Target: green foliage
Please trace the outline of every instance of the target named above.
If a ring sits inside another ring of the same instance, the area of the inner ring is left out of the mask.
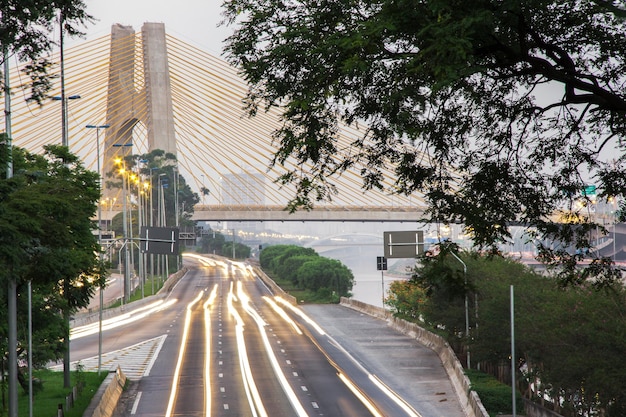
[[[499,381],[494,377],[476,370],[466,370],[466,374],[471,382],[471,389],[475,391],[479,396],[484,406],[491,416],[495,416],[503,414],[512,414],[512,395],[511,386],[503,383]],[[518,414],[523,413],[524,409],[522,398],[518,395],[516,398],[516,410]]]
[[[286,271],[287,267],[285,263],[291,258],[299,256],[312,257],[318,257],[318,255],[313,248],[306,248],[299,246],[292,245],[288,245],[288,247],[283,250],[280,255],[274,258],[270,263],[270,268],[283,277]],[[293,270],[292,272],[288,272],[288,274],[293,274]]]
[[[310,294],[307,298],[312,301],[331,300],[338,302],[340,296],[348,296],[354,284],[354,277],[351,271],[344,265],[340,261],[319,256],[313,249],[300,247],[295,245],[277,245],[264,248],[259,255],[261,267],[271,272],[282,280],[287,281],[298,288]]]
[[[40,381],[43,390],[36,395],[34,403],[33,415],[37,416],[56,415],[56,412],[58,404],[65,404],[65,398],[68,393],[68,389],[63,387],[63,374],[60,372],[56,372],[48,370],[38,370],[33,373],[33,377]],[[68,410],[64,407],[64,417],[79,417],[83,415],[91,400],[102,383],[108,374],[107,372],[103,372],[99,375],[95,372],[81,372],[77,371],[71,373],[72,381],[72,385],[77,385],[80,379],[83,384],[83,388],[75,402],[73,407]],[[26,394],[19,398],[18,405],[18,416],[23,417],[28,416],[28,398]]]
[[[415,193],[427,204],[430,221],[465,224],[477,247],[494,249],[511,238],[510,225],[521,221],[534,229],[540,242],[560,242],[542,246],[542,260],[550,264],[580,265],[581,257],[562,255],[585,251],[593,246],[586,231],[597,227],[588,212],[575,204],[581,200],[590,202],[579,192],[590,180],[599,188],[599,198],[624,197],[626,186],[626,158],[623,138],[626,133],[626,6],[621,2],[585,0],[475,1],[440,0],[371,2],[339,0],[317,2],[270,0],[224,2],[226,20],[236,29],[226,43],[226,54],[251,85],[246,106],[251,115],[272,107],[282,113],[283,122],[274,135],[278,148],[272,163],[283,166],[290,160],[293,168],[277,179],[280,184],[292,186],[296,193],[288,206],[292,210],[311,207],[317,201],[330,199],[338,192],[332,179],[348,169],[362,174],[364,190],[375,188],[408,195]],[[587,269],[600,287],[619,278],[608,263],[599,260]],[[577,270],[569,267],[561,280],[570,284]],[[548,220],[561,211],[567,214],[559,224]],[[339,134],[349,125],[350,143]]]
[[[30,0],[27,5],[21,0],[3,0],[0,6],[0,15],[2,16],[3,28],[0,32],[0,45],[7,48],[9,56],[16,55],[22,62],[28,62],[26,73],[30,80],[23,85],[31,90],[29,99],[39,102],[45,99],[51,85],[50,78],[54,77],[47,73],[52,67],[52,63],[45,58],[58,40],[57,35],[53,30],[61,11],[64,19],[63,24],[65,36],[74,36],[82,34],[80,28],[94,19],[86,11],[86,6],[82,0]],[[0,77],[0,91],[4,94],[4,77]]]
[[[33,361],[36,366],[60,358],[64,348],[62,343],[69,328],[64,317],[87,305],[96,288],[105,283],[107,277],[105,266],[98,258],[100,248],[93,232],[95,225],[91,220],[95,215],[100,193],[97,173],[85,169],[76,156],[68,152],[67,147],[47,146],[43,155],[36,155],[19,148],[14,148],[13,157],[14,176],[6,179],[6,165],[0,168],[0,282],[3,288],[7,289],[7,279],[17,280],[19,294],[25,294],[28,280],[32,283],[33,319],[33,336],[34,342]],[[25,354],[26,338],[27,297],[21,295],[18,299],[18,337],[21,342],[18,354]],[[0,292],[0,312],[6,317],[6,292]],[[0,342],[6,352],[6,327],[0,327]]]
[[[338,260],[322,257],[315,257],[301,265],[297,272],[298,276],[298,280],[304,288],[315,291],[319,291],[323,288],[334,291],[341,296],[348,296],[349,292],[354,284],[354,278],[352,272]]]
[[[532,383],[554,398],[560,396],[564,409],[560,411],[565,415],[583,415],[584,410],[595,409],[613,410],[611,415],[619,416],[626,403],[622,380],[626,380],[626,366],[620,358],[626,354],[626,290],[619,284],[602,290],[595,290],[591,283],[564,288],[554,278],[541,275],[514,260],[464,251],[457,254],[467,266],[468,285],[464,287],[466,292],[449,290],[450,280],[441,275],[447,272],[454,276],[462,264],[444,247],[437,256],[425,257],[411,280],[404,285],[410,289],[428,294],[425,301],[416,303],[412,310],[402,303],[407,299],[404,286],[392,286],[389,301],[399,315],[408,310],[419,317],[421,323],[443,334],[459,354],[463,354],[463,346],[469,345],[473,365],[480,362],[485,369],[497,369],[502,363],[510,363],[510,285],[515,289],[515,333],[517,359],[520,366],[525,365],[526,373],[517,375],[524,387]],[[470,340],[465,339],[464,318],[464,299],[466,294],[469,301]]]
[[[271,265],[274,258],[283,254],[285,250],[296,246],[292,245],[274,245],[270,246],[264,247],[259,256],[259,261],[262,268],[267,269],[271,269]]]
[[[275,270],[276,273],[283,278],[288,280],[294,285],[301,288],[305,288],[304,284],[300,278],[298,272],[301,266],[305,263],[319,256],[318,254],[313,255],[304,254],[300,255],[294,255],[286,258],[282,263],[278,264]]]
[[[201,246],[200,251],[202,253],[206,253],[219,255],[223,255],[222,249],[224,245],[225,241],[225,236],[218,232],[213,232],[209,231],[209,233],[203,236],[200,242]]]
[[[419,320],[422,307],[426,300],[426,294],[422,287],[413,281],[398,280],[391,283],[388,297],[385,301],[385,304],[391,307],[392,314],[397,317],[413,321]]]
[[[235,242],[235,252],[234,250],[235,259],[245,259],[250,257],[251,252],[251,248],[248,246],[238,242]],[[233,242],[225,242],[222,247],[221,251],[224,256],[232,257],[233,253]]]

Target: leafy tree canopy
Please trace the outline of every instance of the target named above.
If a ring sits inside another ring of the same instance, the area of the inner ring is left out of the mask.
[[[54,43],[53,31],[55,22],[62,21],[64,33],[70,36],[77,36],[82,35],[81,29],[94,18],[85,12],[86,6],[83,0],[31,0],[27,2],[20,0],[3,0],[0,6],[0,47],[10,56],[16,55],[21,61],[30,62],[25,69],[31,80],[21,87],[28,87],[31,91],[31,99],[38,101],[43,100],[51,86],[48,71],[53,64],[44,56],[52,50]],[[4,86],[4,76],[0,80],[0,87]]]
[[[5,163],[0,166],[0,285],[5,288],[9,279],[15,279],[20,293],[25,293],[27,282],[32,282],[33,300],[33,330],[37,348],[33,357],[36,365],[59,359],[64,349],[63,345],[68,329],[67,321],[63,317],[87,305],[96,288],[105,284],[106,277],[105,268],[98,256],[100,249],[94,230],[96,226],[93,221],[100,195],[99,180],[96,172],[86,170],[77,157],[69,152],[66,147],[48,145],[43,155],[32,154],[22,148],[13,148],[13,176],[7,179]],[[18,319],[18,333],[22,346],[26,346],[26,297],[18,297],[18,311],[23,312]],[[7,317],[6,291],[0,291],[0,316]],[[6,353],[6,328],[0,326],[0,345]]]
[[[465,223],[477,246],[493,248],[512,237],[508,227],[513,221],[528,224],[540,236],[579,250],[591,246],[587,227],[572,227],[592,222],[586,211],[575,211],[584,184],[596,183],[601,198],[623,196],[626,184],[623,136],[626,129],[626,4],[616,1],[588,0],[477,1],[445,0],[408,1],[404,0],[329,0],[316,2],[273,0],[233,0],[225,3],[226,20],[237,28],[227,42],[226,53],[251,85],[248,100],[250,114],[271,106],[281,109],[284,123],[274,134],[279,147],[272,163],[296,162],[295,169],[278,178],[280,183],[296,185],[296,194],[289,207],[294,210],[331,197],[335,191],[330,177],[347,169],[361,170],[364,188],[385,188],[385,180],[393,183],[389,191],[407,194],[421,193],[427,203],[429,221]],[[343,124],[361,128],[362,135],[346,145],[338,140],[338,131]],[[609,265],[602,263],[594,271],[605,281],[613,281],[617,275],[605,272]],[[545,250],[542,259],[549,262],[562,259],[566,253]],[[574,212],[563,222],[553,222],[553,215],[561,210]],[[305,162],[314,167],[307,172],[299,169]],[[386,178],[385,168],[394,170],[393,178]],[[581,258],[565,257],[575,263]]]
[[[458,293],[451,297],[450,287],[457,281],[443,275],[441,264],[446,264],[450,271],[462,271],[462,264],[450,254],[449,248],[442,248],[438,255],[424,258],[410,280],[392,284],[387,302],[396,315],[416,322],[444,335],[460,356],[464,355],[463,347],[469,346],[473,366],[498,374],[501,364],[510,362],[510,286],[514,285],[515,335],[517,360],[523,372],[519,379],[527,397],[538,399],[543,396],[536,390],[545,390],[546,398],[551,396],[555,405],[573,409],[560,411],[563,416],[593,414],[590,410],[605,409],[607,416],[623,415],[626,404],[626,395],[621,382],[626,376],[626,367],[620,359],[626,352],[626,291],[621,285],[595,292],[589,284],[563,288],[551,277],[542,275],[516,261],[498,256],[489,256],[475,252],[460,252],[458,256],[467,265],[469,338],[465,338],[464,294]]]
[[[198,194],[194,192],[186,181],[185,177],[179,173],[177,166],[178,162],[176,156],[163,150],[157,149],[143,155],[128,155],[124,157],[125,172],[139,174],[134,176],[134,181],[129,177],[126,186],[130,188],[133,197],[144,190],[147,182],[153,191],[149,195],[152,200],[150,206],[153,211],[152,216],[158,220],[159,206],[159,200],[162,190],[165,215],[165,224],[170,227],[178,224],[182,226],[191,226],[194,222],[190,220],[194,211],[194,207],[200,200]],[[106,188],[121,188],[125,185],[120,173],[114,170],[106,173],[107,179]],[[114,221],[118,226],[115,232],[120,232],[123,225],[122,219],[118,218]],[[123,217],[121,212],[115,217]],[[179,217],[177,224],[176,219],[177,213]]]

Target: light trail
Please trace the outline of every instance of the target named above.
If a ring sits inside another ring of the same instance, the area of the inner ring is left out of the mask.
[[[302,335],[303,334],[301,330],[295,322],[287,314],[280,306],[278,306],[276,302],[270,298],[266,296],[262,297],[272,308],[275,312],[289,324],[290,324],[298,335]]]
[[[356,385],[349,380],[344,374],[338,373],[340,380],[345,384],[370,412],[373,416],[378,417],[383,417],[365,395],[358,389]]]
[[[244,386],[251,411],[255,417],[258,417],[257,410],[262,417],[268,417],[267,412],[264,407],[259,393],[254,380],[248,358],[243,332],[244,328],[244,324],[243,320],[233,305],[235,298],[233,291],[233,283],[231,282],[228,298],[228,308],[229,312],[236,321],[236,334],[239,360]]]
[[[160,300],[143,307],[136,309],[132,311],[103,321],[102,326],[103,331],[126,325],[142,319],[152,314],[165,309],[176,303],[177,299],[171,299],[166,302]],[[70,330],[70,340],[73,340],[88,336],[99,332],[99,322],[97,321],[88,325],[76,327]]]
[[[277,302],[282,304],[287,307],[293,312],[298,315],[316,330],[322,336],[326,334],[324,330],[315,322],[310,318],[300,309],[294,306],[281,297],[279,296],[273,297]]]
[[[184,325],[184,329],[179,350],[179,354],[172,383],[168,405],[166,412],[165,417],[170,417],[176,400],[177,389],[180,375],[180,371],[184,357],[189,330],[191,319],[192,308],[196,303],[200,301],[205,291],[200,291],[197,297],[187,305],[187,311]]]
[[[247,313],[255,320],[264,344],[265,349],[275,374],[294,410],[299,417],[306,417],[308,414],[298,399],[290,384],[288,382],[277,360],[266,333],[264,327],[266,323],[251,306],[249,302],[249,297],[244,293],[241,281],[238,281],[238,294],[241,300],[242,305]]]
[[[393,401],[401,408],[405,411],[408,416],[413,417],[423,417],[418,412],[414,410],[411,406],[386,385],[377,377],[371,374],[368,377],[375,385]]]
[[[208,417],[211,415],[211,375],[210,371],[211,353],[211,327],[210,306],[214,303],[217,293],[218,284],[215,284],[211,292],[207,301],[203,304],[205,327],[205,368],[204,372],[205,386],[205,416]]]
[[[338,343],[331,336],[326,335],[330,342],[353,362],[362,372],[366,374],[372,383],[395,403],[406,412],[409,417],[421,417],[421,415],[416,411],[395,392],[382,382],[379,378],[372,374],[355,359]],[[277,296],[273,298],[279,303],[283,304],[293,312],[301,317],[321,335],[325,335],[325,333],[319,325],[311,319],[299,308],[294,306],[281,297]],[[358,399],[364,399],[368,402],[363,404],[369,408],[369,401],[359,392]],[[338,365],[327,356],[326,352],[325,354],[333,366],[339,370]],[[345,383],[349,380],[340,372],[339,375]],[[323,350],[320,345],[316,343],[319,349]],[[348,387],[352,390],[350,381]]]

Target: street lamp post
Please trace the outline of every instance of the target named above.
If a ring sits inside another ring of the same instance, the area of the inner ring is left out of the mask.
[[[451,253],[455,259],[459,261],[463,266],[464,277],[465,291],[464,310],[465,308],[465,331],[467,342],[466,340],[467,346],[466,345],[467,352],[466,359],[467,365],[467,369],[470,369],[470,361],[469,338],[469,310],[468,306],[467,283],[467,267],[464,261],[461,260],[461,258],[451,251]]]
[[[232,232],[232,252],[233,262],[235,259],[235,230],[233,227]]]
[[[76,95],[66,96],[63,85],[62,90],[61,96],[56,96],[52,97],[52,100],[61,101],[62,107],[62,145],[68,147],[69,147],[68,132],[68,123],[67,119],[68,107],[68,100],[80,99],[81,97],[80,95]]]
[[[99,292],[99,333],[98,356],[98,375],[101,371],[102,345],[102,330],[103,308],[103,286],[101,286]],[[100,129],[105,129],[109,127],[108,123],[101,125],[87,125],[86,128],[91,129],[96,129],[97,164],[98,178],[99,179],[100,191],[102,194],[102,181],[100,161],[100,148],[99,133]],[[101,251],[102,243],[102,235],[101,231],[102,227],[102,211],[101,204],[98,204],[98,241]],[[102,254],[100,250],[99,258],[102,259]]]
[[[123,213],[123,238],[124,242],[123,246],[124,250],[124,281],[122,301],[122,305],[128,302],[130,297],[130,282],[129,267],[128,236],[128,225],[127,208],[126,177],[126,173],[124,159],[120,158],[117,162],[121,163],[120,172],[122,175]],[[132,147],[132,142],[128,142],[130,143],[116,144],[111,145],[114,147]]]

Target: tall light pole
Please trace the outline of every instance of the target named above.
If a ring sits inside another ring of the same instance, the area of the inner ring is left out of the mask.
[[[8,312],[8,375],[9,380],[8,387],[9,396],[8,400],[9,406],[9,412],[8,417],[18,417],[18,394],[17,387],[18,383],[17,354],[17,282],[15,276],[10,276],[8,282],[7,304]],[[4,65],[4,87],[5,109],[5,129],[7,140],[7,146],[8,154],[12,155],[11,110],[11,100],[9,62],[8,48],[5,45],[3,49]],[[11,160],[9,158],[6,175],[8,180],[13,177],[13,168]]]
[[[62,145],[68,147],[69,147],[68,130],[68,122],[67,118],[68,108],[68,100],[80,99],[82,97],[80,95],[76,95],[66,96],[65,93],[64,83],[62,80],[61,87],[61,96],[56,96],[52,97],[52,100],[61,101],[62,105]],[[61,68],[63,62],[61,58]],[[64,79],[63,74],[60,78]]]
[[[233,227],[232,232],[232,252],[233,262],[235,259],[235,230]]]
[[[467,346],[466,345],[467,352],[466,359],[467,365],[467,369],[470,369],[470,361],[469,338],[469,310],[468,306],[467,283],[467,267],[464,261],[452,251],[450,251],[454,258],[458,260],[463,266],[464,277],[465,291],[464,307],[465,311],[465,331],[467,342],[466,340]]]
[[[101,371],[102,345],[102,330],[103,308],[103,287],[101,284],[99,292],[99,327],[98,360],[98,375]],[[86,125],[86,128],[91,129],[96,129],[97,164],[98,177],[100,188],[100,192],[102,195],[102,180],[100,160],[100,148],[99,133],[100,129],[105,129],[111,126],[107,124],[101,125]],[[102,210],[100,202],[98,205],[98,240],[100,247],[100,251],[99,255],[101,261],[102,259],[102,235],[101,231],[102,225]]]
[[[205,198],[204,200],[205,192],[205,178],[204,174],[201,174],[202,182],[202,197],[201,195],[202,201],[202,205],[206,204],[205,203]]]
[[[158,177],[158,220],[157,222],[159,227],[166,227],[167,224],[166,219],[165,207],[164,188],[164,184],[162,179],[164,176],[167,180],[167,173],[160,173]],[[160,255],[158,261],[158,270],[159,276],[161,269],[161,261],[163,260],[164,275],[164,279],[166,278],[169,271],[168,260],[168,255]]]
[[[129,264],[128,241],[127,208],[126,177],[125,160],[124,162],[123,155],[116,163],[120,164],[120,173],[122,174],[123,202],[123,238],[124,242],[123,246],[124,250],[124,284],[123,289],[122,304],[127,303],[130,297],[130,285]],[[112,147],[132,147],[132,141],[127,143],[119,144],[113,144]]]

